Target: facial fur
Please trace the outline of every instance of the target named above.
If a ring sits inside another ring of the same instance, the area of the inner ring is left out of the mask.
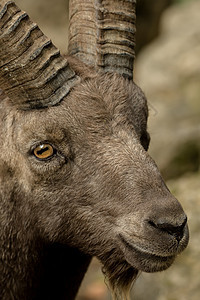
[[[83,252],[92,256],[97,256],[102,262],[106,276],[110,282],[113,290],[127,289],[139,270],[150,272],[165,269],[172,263],[176,255],[186,246],[188,238],[187,228],[180,243],[166,233],[164,234],[149,225],[149,220],[153,218],[156,210],[163,214],[167,213],[172,209],[171,218],[177,220],[183,217],[182,207],[167,189],[155,164],[146,151],[149,143],[149,137],[146,124],[148,115],[147,104],[144,94],[134,83],[124,79],[117,75],[108,74],[103,76],[99,74],[83,81],[78,88],[74,88],[68,97],[57,106],[35,110],[24,110],[17,106],[10,105],[8,97],[1,101],[0,108],[1,119],[0,132],[1,138],[4,142],[0,154],[0,168],[2,176],[1,196],[10,208],[5,213],[7,221],[10,215],[17,220],[15,229],[20,237],[21,228],[25,228],[30,241],[34,240],[36,236],[48,243],[59,243],[77,248]],[[45,160],[39,160],[34,155],[34,149],[40,144],[49,144],[56,150],[53,156]],[[13,194],[12,205],[10,198]]]

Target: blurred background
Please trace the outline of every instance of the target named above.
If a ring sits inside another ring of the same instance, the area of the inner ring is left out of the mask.
[[[157,163],[170,189],[182,204],[188,216],[190,231],[190,244],[184,253],[179,256],[173,266],[165,272],[150,274],[142,273],[133,288],[131,296],[135,300],[200,300],[200,294],[200,167],[200,0],[138,0],[137,11],[137,57],[135,67],[135,81],[142,87],[149,101],[149,130],[151,137],[150,153]],[[67,53],[68,0],[16,0],[20,7],[28,12],[32,19],[38,24],[45,34],[51,38],[54,43],[63,53]],[[84,280],[77,299],[82,300],[107,300],[111,298],[104,281],[99,262],[94,259]]]

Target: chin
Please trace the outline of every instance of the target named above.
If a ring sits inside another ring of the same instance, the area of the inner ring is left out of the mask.
[[[128,232],[118,233],[110,245],[108,241],[108,245],[107,251],[98,256],[103,265],[103,272],[110,287],[112,292],[116,299],[128,299],[127,296],[130,288],[137,278],[138,275],[141,271],[149,273],[163,271],[170,267],[178,254],[182,252],[187,247],[189,236],[187,227],[182,238],[179,242],[176,238],[168,234],[163,234],[159,236],[152,235],[152,236],[145,234],[139,238],[135,236],[127,234]]]
[[[156,251],[152,252],[148,250],[145,249],[145,247],[139,246],[132,243],[127,239],[126,240],[123,236],[119,235],[119,246],[121,250],[123,253],[125,259],[130,266],[136,270],[150,273],[157,272],[165,270],[171,266],[175,259],[177,255],[180,251],[179,251],[178,247],[176,247],[176,251],[173,251],[176,253],[165,254],[161,255],[156,253]]]

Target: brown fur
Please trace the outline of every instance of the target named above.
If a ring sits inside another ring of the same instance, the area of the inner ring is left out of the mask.
[[[1,300],[64,299],[70,300],[74,298],[92,256],[97,256],[103,265],[103,270],[116,299],[126,299],[127,291],[139,270],[152,272],[165,269],[170,266],[176,255],[184,249],[188,240],[187,226],[185,225],[182,239],[178,242],[173,234],[164,229],[154,228],[150,222],[154,224],[161,219],[175,227],[180,227],[185,217],[181,206],[168,190],[155,164],[146,151],[148,147],[149,139],[146,122],[148,114],[147,104],[144,94],[135,84],[116,74],[102,74],[87,70],[83,73],[83,65],[77,61],[69,58],[72,67],[82,77],[82,81],[59,105],[43,109],[24,110],[20,105],[13,105],[7,97],[1,95],[0,108],[0,208],[1,217],[0,242],[1,260],[0,283],[0,296]],[[33,155],[32,149],[41,142],[49,143],[57,149],[57,153],[48,161],[39,161]]]

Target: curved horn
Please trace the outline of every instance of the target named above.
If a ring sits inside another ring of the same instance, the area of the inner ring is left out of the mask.
[[[0,86],[13,102],[23,104],[25,108],[36,108],[52,106],[60,102],[68,94],[70,90],[76,83],[79,78],[69,66],[67,60],[62,57],[60,53],[47,37],[41,32],[37,25],[30,20],[27,14],[20,10],[13,1],[0,0]]]
[[[86,63],[92,65],[105,71],[113,71],[119,73],[132,80],[133,74],[133,65],[135,54],[135,41],[136,25],[135,27],[136,17],[135,12],[136,0],[112,0],[108,1],[100,0],[89,0],[85,1],[79,0],[70,0],[69,12],[70,14],[69,39],[69,54],[76,56]]]

